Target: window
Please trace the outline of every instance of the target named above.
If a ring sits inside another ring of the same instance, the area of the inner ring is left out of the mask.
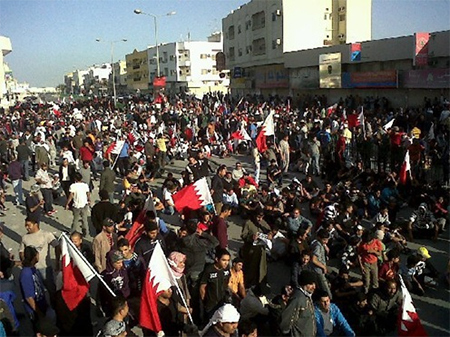
[[[200,59],[207,59],[208,57],[208,55],[206,54],[201,54],[200,57]]]
[[[238,34],[242,33],[241,32],[241,25],[238,25],[237,30],[238,30]]]
[[[201,72],[202,75],[207,75],[209,73],[208,69],[202,69]]]
[[[341,22],[346,20],[346,15],[344,14],[340,14],[339,17],[339,21],[341,21]]]
[[[251,46],[247,46],[246,49],[246,54],[250,54],[252,51],[252,46],[250,45]]]
[[[239,57],[242,56],[243,53],[242,48],[239,48],[238,51],[238,55]]]
[[[264,37],[253,41],[252,45],[253,55],[255,56],[260,55],[264,55],[266,52],[266,46]]]
[[[255,30],[260,29],[265,27],[265,13],[266,12],[262,11],[252,15],[252,30]]]
[[[228,29],[228,36],[229,40],[233,40],[235,36],[234,26],[230,26]]]
[[[228,52],[229,56],[228,54],[230,60],[234,60],[235,58],[235,49],[234,47],[230,47],[229,50],[229,54]]]

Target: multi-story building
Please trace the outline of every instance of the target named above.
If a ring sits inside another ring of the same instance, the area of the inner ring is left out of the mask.
[[[216,62],[215,58],[217,53],[222,52],[222,42],[220,32],[210,36],[207,41],[190,41],[166,43],[158,46],[160,75],[166,77],[166,85],[165,89],[168,93],[191,92],[199,95],[209,91],[227,91],[229,82],[229,78],[221,78],[220,73],[216,68]],[[146,51],[139,52],[135,50],[132,54],[126,55],[128,88],[131,90],[153,90],[153,80],[157,74],[158,64],[156,46],[148,47],[146,56],[142,54]]]
[[[110,75],[109,82],[110,93],[114,91],[112,86],[115,85],[117,94],[119,95],[126,92],[127,90],[127,74],[126,61],[124,60],[119,60],[113,64],[113,70]],[[112,77],[113,76],[114,73],[114,82]]]
[[[127,54],[125,58],[126,60],[126,69],[127,87],[128,91],[147,90],[149,89],[149,59],[147,50],[139,51],[135,49],[131,54]]]
[[[224,52],[226,56],[227,68],[231,70],[231,89],[238,94],[252,91],[271,92],[288,87],[288,74],[283,65],[283,53],[301,50],[369,40],[371,39],[372,0],[271,0],[261,1],[253,0],[233,11],[221,21],[224,34]]]
[[[6,87],[5,69],[4,56],[5,56],[11,52],[12,50],[11,42],[9,38],[2,36],[0,36],[0,99],[7,92]]]
[[[83,80],[84,88],[89,88],[89,91],[91,91],[95,94],[106,94],[108,90],[109,77],[112,71],[112,67],[110,63],[107,63],[99,65],[94,65],[89,68],[84,76]]]

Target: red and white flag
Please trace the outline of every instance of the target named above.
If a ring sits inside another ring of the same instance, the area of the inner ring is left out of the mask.
[[[71,311],[76,308],[85,297],[89,289],[89,281],[95,277],[96,275],[92,267],[85,260],[81,255],[81,253],[69,240],[66,235],[62,235],[60,245],[61,243],[62,257],[62,275],[63,279],[62,290],[62,296],[67,306]]]
[[[400,277],[401,288],[403,300],[402,305],[402,310],[399,316],[398,329],[398,336],[407,336],[411,337],[418,336],[416,337],[428,336],[428,335],[423,326],[417,313],[413,303],[412,298],[408,290],[405,285],[403,280],[401,276]]]
[[[410,158],[409,151],[407,151],[405,155],[404,161],[401,167],[400,173],[399,175],[400,183],[404,185],[405,184],[406,184],[408,177],[411,178],[411,173]]]
[[[213,203],[210,191],[206,178],[204,177],[189,185],[185,187],[173,195],[172,196],[174,203],[175,207],[178,212],[182,212],[186,208],[193,210],[199,209],[202,207]]]
[[[268,148],[267,144],[266,137],[274,135],[274,110],[272,110],[269,114],[265,120],[259,133],[256,139],[256,144],[258,149],[261,153],[265,152]]]
[[[347,117],[348,124],[349,128],[358,127],[356,126],[364,125],[364,116],[363,111],[362,109],[360,114],[352,114]]]
[[[136,132],[133,128],[129,133],[127,137],[127,141],[128,140],[130,144],[134,144],[135,142],[141,138],[138,132]]]
[[[232,133],[231,135],[231,139],[242,140],[251,141],[251,138],[248,133],[243,126],[242,128],[241,126],[240,130],[237,131]]]
[[[125,141],[121,140],[116,140],[108,146],[107,150],[105,152],[105,158],[109,158],[109,155],[112,154],[116,154],[116,155],[120,154],[121,151],[124,145]]]
[[[157,299],[160,294],[172,286],[176,286],[176,281],[168,264],[167,260],[158,241],[155,247],[151,257],[142,290],[140,309],[140,324],[141,326],[157,333],[162,331],[162,327],[157,309]]]
[[[336,112],[337,107],[337,103],[336,103],[331,106],[327,108],[327,117],[328,117]]]
[[[149,195],[147,198],[143,208],[138,215],[132,226],[128,232],[125,237],[129,241],[131,249],[133,249],[136,242],[140,237],[144,230],[144,226],[143,225],[147,219],[147,211],[155,211],[155,209],[152,195]]]

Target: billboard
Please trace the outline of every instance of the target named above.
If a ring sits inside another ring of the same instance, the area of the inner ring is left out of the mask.
[[[401,73],[400,80],[401,86],[405,88],[414,88],[437,89],[446,89],[450,88],[450,69],[436,69],[414,70],[405,71],[404,73]]]
[[[421,32],[423,33],[415,33],[415,49],[413,61],[413,65],[421,67],[429,65],[428,64],[428,45],[430,33],[425,33]]]
[[[397,70],[386,70],[384,71],[358,72],[347,73],[343,73],[342,78],[342,87],[345,88],[397,88]]]
[[[341,88],[341,53],[332,53],[328,54],[321,54],[319,57],[319,68],[320,84],[320,88]]]
[[[260,89],[275,88],[289,88],[289,74],[288,70],[284,68],[284,65],[277,64],[279,65],[265,66],[259,67],[255,71],[255,87]]]

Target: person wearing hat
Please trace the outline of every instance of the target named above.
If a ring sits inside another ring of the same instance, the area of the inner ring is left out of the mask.
[[[94,266],[99,273],[103,272],[106,268],[106,256],[111,250],[116,248],[117,244],[117,235],[115,232],[115,223],[111,218],[106,218],[103,222],[102,227],[102,231],[94,238],[93,242],[94,262]]]
[[[289,334],[290,336],[297,337],[303,336],[307,337],[312,336],[316,336],[317,329],[316,324],[314,306],[311,298],[316,288],[317,276],[315,272],[307,270],[303,270],[299,276],[298,281],[299,287],[295,289],[294,293],[292,294],[291,298],[281,316],[280,328],[283,334]]]
[[[215,311],[208,323],[205,327],[200,333],[200,337],[237,337],[237,329],[240,318],[240,314],[234,306],[230,304],[226,304],[221,307]]]

